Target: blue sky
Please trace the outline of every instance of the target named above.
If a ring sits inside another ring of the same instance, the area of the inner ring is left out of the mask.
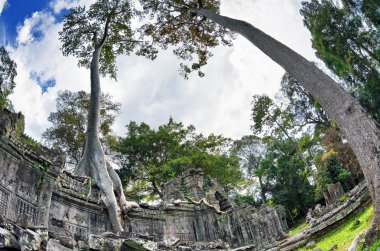
[[[283,70],[243,38],[238,36],[233,47],[220,47],[214,50],[214,55],[204,69],[206,76],[201,79],[194,75],[188,80],[182,79],[178,73],[179,61],[170,50],[160,52],[159,57],[153,62],[134,55],[119,57],[117,61],[118,71],[118,82],[105,78],[101,79],[102,90],[113,96],[114,101],[122,104],[120,113],[113,128],[116,134],[121,135],[125,134],[125,126],[130,121],[145,122],[154,127],[166,123],[170,117],[187,125],[192,124],[202,133],[207,134],[212,133],[221,134],[235,139],[250,133],[250,108],[253,95],[265,93],[273,97],[278,92]],[[0,43],[7,41],[6,47],[18,66],[15,91],[10,97],[16,111],[21,111],[26,117],[26,133],[39,140],[43,132],[52,125],[47,121],[49,114],[55,110],[57,94],[60,90],[89,91],[89,70],[77,67],[77,60],[73,57],[64,57],[60,50],[61,44],[58,33],[62,28],[62,15],[71,6],[91,4],[95,0],[8,0],[2,9],[5,0],[0,0]],[[302,19],[298,12],[301,0],[222,0],[222,13],[228,16],[242,19],[249,22],[290,47],[312,61],[317,60],[311,48],[309,32],[303,27]]]
[[[26,19],[32,18],[35,13],[42,12],[49,12],[54,19],[58,23],[62,21],[63,15],[67,13],[68,9],[63,9],[58,12],[54,12],[51,5],[55,1],[37,0],[7,0],[3,6],[0,18],[0,44],[4,46],[10,46],[16,49],[19,45],[19,41],[17,39],[19,29],[23,26]],[[55,77],[44,78],[43,72],[30,71],[30,79],[35,81],[40,86],[42,95],[48,91],[48,90],[56,85]],[[35,42],[43,39],[45,34],[41,29],[31,29],[31,36]]]
[[[1,24],[3,27],[1,33],[1,43],[4,43],[4,40],[10,44],[15,45],[17,33],[17,27],[22,24],[27,17],[31,17],[33,13],[37,11],[41,11],[42,9],[47,8],[47,0],[8,0],[5,5],[1,14],[0,19]]]

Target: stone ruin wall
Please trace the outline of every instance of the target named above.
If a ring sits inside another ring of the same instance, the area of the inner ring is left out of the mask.
[[[137,237],[142,236],[151,237],[154,241],[159,241],[166,237],[173,237],[177,238],[183,242],[210,242],[220,240],[227,242],[232,247],[238,247],[248,245],[255,245],[257,251],[272,245],[277,241],[284,238],[283,230],[287,230],[285,215],[279,217],[276,210],[268,206],[263,206],[260,210],[250,206],[238,207],[229,201],[223,195],[222,188],[214,182],[208,185],[207,192],[205,192],[205,183],[203,174],[199,171],[195,170],[190,170],[181,177],[175,178],[164,185],[163,192],[164,207],[154,209],[142,208],[128,214],[129,219],[126,223],[126,228],[132,236]],[[198,200],[206,197],[208,202],[219,209],[227,209],[226,213],[222,215],[215,213],[215,211],[203,205],[199,206],[188,204],[174,205],[176,200],[185,200],[186,195]]]
[[[34,226],[48,227],[49,232],[57,232],[61,229],[66,229],[73,233],[77,239],[87,240],[90,234],[98,235],[111,230],[107,212],[100,202],[99,190],[87,180],[79,177],[74,177],[63,171],[63,159],[43,148],[34,149],[25,145],[12,133],[18,125],[17,120],[22,120],[21,126],[24,118],[13,119],[14,114],[8,113],[6,118],[0,113],[0,214],[16,224],[27,216]],[[277,240],[283,238],[283,228],[287,228],[286,224],[273,208],[265,207],[258,209],[249,206],[239,208],[233,205],[222,194],[221,188],[216,184],[210,184],[206,193],[204,189],[205,183],[202,173],[192,171],[179,178],[174,179],[166,184],[164,190],[164,205],[155,208],[147,206],[129,213],[125,220],[125,230],[130,237],[148,237],[155,241],[171,238],[176,238],[186,243],[215,241],[220,239],[235,247],[254,244],[258,250],[271,245]],[[186,195],[196,199],[206,198],[212,204],[222,210],[235,208],[220,216],[208,207],[186,204],[176,205],[172,204],[173,199],[183,199]]]

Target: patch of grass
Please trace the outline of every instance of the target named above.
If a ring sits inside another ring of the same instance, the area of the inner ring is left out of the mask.
[[[338,250],[347,250],[356,236],[365,229],[369,228],[371,222],[373,211],[373,204],[362,211],[345,223],[339,228],[332,231],[316,240],[316,246],[312,249],[314,250],[318,248],[322,249],[322,251],[327,251],[336,244],[338,245]],[[361,222],[355,227],[355,221],[358,220]],[[303,250],[308,250],[304,247],[298,250],[302,251]]]
[[[288,236],[292,236],[300,232],[301,232],[309,227],[309,225],[305,222],[304,222],[300,224],[299,225],[294,227],[289,230]]]
[[[340,202],[342,202],[346,201],[349,197],[347,193],[346,193],[342,195],[339,199]]]
[[[359,243],[358,248],[357,250],[366,251],[377,251],[378,249],[379,247],[380,249],[380,240],[376,242],[369,248],[364,246],[364,243]]]
[[[374,243],[370,250],[370,251],[374,251],[378,250],[378,249],[380,246],[380,241],[376,241],[378,242]]]

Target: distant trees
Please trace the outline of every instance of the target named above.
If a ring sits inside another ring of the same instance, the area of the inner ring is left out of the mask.
[[[169,119],[168,123],[160,126],[156,130],[144,123],[138,124],[134,122],[130,122],[127,126],[127,133],[125,137],[120,137],[118,142],[113,149],[117,153],[116,157],[121,162],[122,167],[118,172],[124,184],[128,184],[131,188],[130,193],[137,199],[145,198],[152,199],[163,196],[161,189],[163,184],[172,178],[180,175],[185,171],[191,169],[199,169],[203,170],[206,179],[211,178],[216,179],[226,190],[230,189],[240,181],[241,175],[239,168],[238,160],[236,156],[229,154],[229,148],[230,140],[221,136],[211,134],[207,136],[196,133],[194,126],[189,126],[185,127],[182,123],[175,122],[173,119]]]
[[[47,146],[65,153],[67,165],[74,167],[77,166],[83,154],[86,140],[86,133],[88,113],[90,106],[90,94],[83,91],[75,92],[67,91],[59,91],[56,102],[57,111],[50,114],[48,120],[53,126],[45,130],[42,136],[44,141]],[[108,142],[113,139],[111,126],[112,126],[120,108],[120,104],[112,102],[112,98],[110,95],[102,93],[100,99],[100,140],[107,145]]]
[[[262,159],[266,156],[267,148],[265,144],[262,139],[256,136],[252,135],[247,135],[238,140],[235,140],[232,148],[232,152],[238,156],[240,161],[240,166],[244,175],[246,179],[252,179],[257,178],[259,183],[260,197],[262,203],[267,203],[267,197],[266,193],[267,191],[264,180],[265,178],[265,171],[261,163]]]
[[[265,184],[266,190],[271,196],[271,202],[278,205],[282,205],[287,209],[289,218],[305,215],[308,209],[315,201],[314,189],[309,180],[311,170],[308,167],[301,155],[296,152],[299,150],[294,148],[297,139],[282,139],[270,138],[267,143],[268,151],[267,153],[261,162],[261,167],[264,171],[266,183]]]
[[[1,46],[0,49],[0,109],[9,108],[11,107],[10,99],[9,101],[8,96],[12,93],[15,86],[15,84],[14,80],[17,74],[17,70],[16,72],[17,67],[16,63],[10,58],[9,54],[3,46]]]

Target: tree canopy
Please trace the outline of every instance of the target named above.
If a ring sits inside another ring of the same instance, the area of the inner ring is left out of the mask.
[[[56,107],[57,111],[50,114],[47,120],[53,124],[53,126],[45,130],[43,137],[45,144],[50,147],[65,153],[66,157],[66,163],[70,165],[76,166],[79,162],[83,154],[86,138],[86,128],[90,103],[90,94],[83,91],[75,92],[67,91],[68,90],[58,92]],[[101,95],[100,125],[101,141],[107,145],[113,137],[111,128],[118,113],[120,108],[120,104],[112,102],[112,97],[106,93]]]
[[[11,105],[10,101],[8,97],[13,91],[15,84],[14,80],[17,74],[17,70],[16,72],[17,67],[16,63],[11,59],[8,52],[4,47],[0,47],[0,108],[9,108]]]
[[[378,9],[380,5],[378,1],[374,0],[343,1],[343,7],[337,6],[333,1],[327,0],[313,0],[309,2],[303,2],[301,12],[304,18],[305,25],[312,34],[312,43],[317,55],[337,76],[341,78],[344,85],[360,102],[377,121],[380,122],[380,88],[378,84],[380,80],[380,34],[378,30],[379,22],[379,12],[374,10]]]
[[[152,195],[152,199],[156,195],[162,196],[161,186],[170,179],[178,176],[185,171],[191,169],[199,169],[203,170],[206,178],[214,178],[223,186],[227,189],[231,189],[241,178],[237,157],[228,153],[230,140],[221,136],[211,134],[207,136],[196,133],[194,126],[189,126],[185,127],[183,124],[170,119],[167,124],[162,125],[155,129],[144,123],[138,124],[135,122],[130,122],[127,126],[127,135],[120,138],[118,143],[114,149],[120,154],[119,159],[122,164],[122,168],[118,171],[124,184],[133,184],[132,194],[141,196]]]

